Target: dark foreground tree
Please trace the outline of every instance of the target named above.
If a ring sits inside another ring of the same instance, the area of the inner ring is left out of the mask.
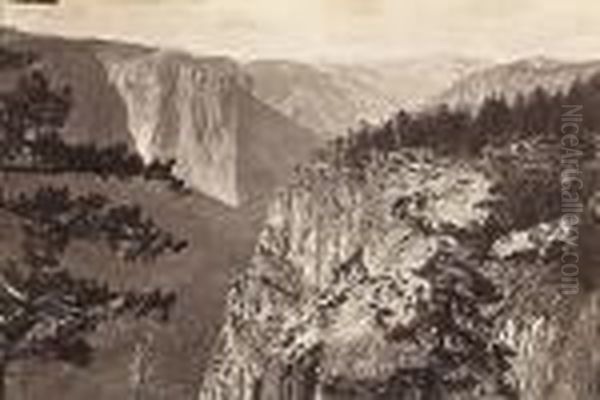
[[[58,265],[66,249],[71,242],[77,240],[103,244],[107,244],[110,250],[126,261],[154,261],[165,253],[179,253],[187,247],[187,242],[177,239],[170,233],[163,230],[150,218],[144,215],[140,206],[136,204],[112,204],[109,199],[96,193],[73,196],[67,187],[42,186],[32,193],[21,192],[8,197],[0,193],[0,210],[10,213],[19,218],[25,239],[22,245],[23,253],[30,264]]]
[[[72,195],[68,187],[41,186],[24,192],[4,188],[6,193],[0,193],[0,211],[2,217],[15,221],[20,232],[10,233],[22,239],[21,254],[0,254],[0,400],[6,399],[6,371],[13,363],[25,360],[60,361],[83,367],[93,361],[94,351],[90,338],[102,325],[126,318],[155,317],[165,323],[176,298],[174,293],[155,288],[141,291],[115,288],[96,278],[83,278],[87,264],[71,265],[65,260],[66,249],[75,241],[107,245],[108,249],[127,262],[153,262],[166,253],[180,253],[188,245],[161,228],[136,204],[115,204],[103,194],[92,191],[86,194]],[[43,74],[27,72],[15,91],[0,94],[0,169],[3,173],[40,174],[63,172],[122,178],[137,176],[147,179],[164,180],[178,188],[180,183],[169,173],[173,163],[155,163],[146,167],[137,155],[118,145],[101,149],[92,144],[69,145],[61,139],[61,132],[71,107],[70,89],[53,90]],[[9,55],[14,59],[16,54],[3,52],[0,48],[0,62]]]
[[[6,399],[5,389],[6,369],[14,362],[31,359],[38,359],[44,361],[60,361],[83,367],[88,365],[93,359],[93,348],[88,339],[101,325],[123,317],[140,318],[154,315],[162,321],[166,321],[175,299],[175,294],[154,290],[144,292],[111,290],[107,285],[95,280],[75,278],[70,270],[64,266],[44,267],[36,267],[14,260],[6,260],[0,264],[0,374],[0,399]]]
[[[174,239],[173,235],[163,230],[151,219],[143,215],[138,205],[112,205],[108,199],[98,194],[72,196],[67,188],[41,187],[31,195],[20,193],[11,197],[2,195],[0,201],[0,210],[18,221],[23,239],[20,259],[8,258],[0,261],[0,372],[3,379],[7,367],[14,362],[33,358],[49,361],[55,360],[85,366],[92,360],[93,349],[87,339],[101,325],[122,317],[139,318],[154,315],[164,322],[168,319],[169,311],[175,300],[175,294],[158,290],[139,291],[111,289],[108,285],[98,280],[77,278],[77,272],[85,269],[86,265],[66,266],[63,259],[68,246],[77,240],[108,245],[108,249],[129,263],[141,260],[150,262],[167,253],[179,253],[187,247],[185,242]],[[0,399],[5,399],[1,389]]]

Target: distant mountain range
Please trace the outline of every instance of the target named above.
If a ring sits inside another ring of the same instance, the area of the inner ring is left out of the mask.
[[[535,57],[503,64],[495,65],[472,73],[457,82],[448,90],[442,93],[434,100],[434,104],[445,103],[452,107],[475,108],[481,104],[486,97],[497,95],[503,95],[511,103],[519,93],[526,94],[532,93],[538,86],[552,93],[568,90],[572,83],[577,80],[585,81],[600,72],[600,61],[572,62],[567,62],[541,57]]]
[[[428,103],[432,97],[449,88],[452,83],[487,65],[483,60],[452,57],[432,57],[410,60],[338,64],[317,64],[302,63],[283,60],[266,60],[253,62],[246,65],[245,70],[252,78],[254,92],[257,97],[298,123],[328,138],[345,134],[348,129],[357,127],[361,121],[376,123],[384,120],[400,108],[417,109]]]

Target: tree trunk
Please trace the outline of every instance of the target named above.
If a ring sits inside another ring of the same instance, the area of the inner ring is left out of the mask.
[[[6,400],[6,364],[2,363],[0,363],[0,400]]]

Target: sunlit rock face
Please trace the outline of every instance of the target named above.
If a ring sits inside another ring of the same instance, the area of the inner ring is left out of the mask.
[[[240,201],[236,180],[237,136],[239,128],[238,101],[245,81],[234,63],[224,59],[200,60],[184,55],[161,52],[156,52],[144,56],[113,63],[109,68],[109,75],[124,99],[129,116],[128,124],[139,152],[146,161],[170,159],[177,160],[176,173],[189,185],[234,206]]]
[[[580,353],[598,340],[598,295],[569,296],[562,293],[555,279],[560,279],[560,262],[555,253],[557,244],[567,233],[557,220],[539,222],[518,231],[494,232],[494,222],[502,213],[496,203],[498,178],[491,164],[435,158],[423,151],[408,150],[372,164],[359,179],[323,163],[306,167],[273,202],[255,254],[244,274],[236,279],[230,290],[227,319],[211,367],[204,376],[199,400],[250,400],[479,399],[594,399],[599,352]]]
[[[100,53],[111,81],[121,94],[127,109],[128,127],[138,151],[146,161],[171,159],[175,161],[175,173],[190,187],[232,206],[250,202],[264,202],[273,189],[287,180],[295,165],[307,159],[317,143],[316,138],[310,130],[301,127],[291,120],[263,103],[251,94],[250,80],[235,62],[225,58],[199,58],[179,53],[155,51],[132,55],[124,55],[114,51]]]

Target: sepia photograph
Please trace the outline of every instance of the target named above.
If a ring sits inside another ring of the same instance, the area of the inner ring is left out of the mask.
[[[0,0],[0,400],[600,400],[600,1],[589,0]]]

